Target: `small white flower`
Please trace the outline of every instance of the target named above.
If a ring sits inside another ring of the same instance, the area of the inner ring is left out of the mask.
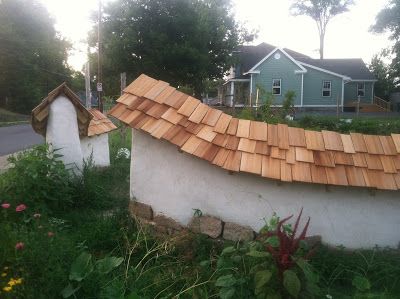
[[[130,153],[129,149],[125,148],[120,148],[117,153],[116,157],[119,158],[124,158],[129,159],[130,157]]]
[[[328,294],[326,294],[326,298],[328,299],[332,299],[333,298],[332,295]]]

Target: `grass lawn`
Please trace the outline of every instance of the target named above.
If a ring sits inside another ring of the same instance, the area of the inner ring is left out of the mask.
[[[400,298],[400,257],[397,251],[378,249],[374,250],[351,252],[341,249],[319,248],[308,263],[301,259],[307,249],[305,244],[293,256],[296,262],[280,281],[278,268],[263,242],[280,247],[271,239],[239,244],[214,240],[187,232],[174,236],[156,239],[151,232],[134,221],[127,213],[129,182],[129,159],[117,154],[121,147],[130,148],[130,135],[128,131],[124,141],[118,131],[110,135],[112,166],[106,169],[85,168],[82,178],[69,177],[63,166],[53,160],[43,148],[21,156],[16,160],[15,167],[0,176],[0,237],[0,298],[122,298],[126,299],[149,298],[278,298]]]
[[[16,113],[0,108],[0,127],[2,126],[6,126],[24,123],[28,123],[30,118],[28,115],[24,115]]]

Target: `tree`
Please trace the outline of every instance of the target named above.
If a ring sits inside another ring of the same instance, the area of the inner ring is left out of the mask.
[[[37,0],[1,0],[0,5],[0,103],[6,103],[10,109],[20,112],[27,113],[52,89],[63,82],[71,80],[72,71],[68,67],[66,61],[70,44],[59,36],[54,28],[54,22],[45,8]]]
[[[326,29],[328,24],[331,19],[337,15],[348,11],[348,7],[355,2],[352,0],[295,0],[295,3],[291,6],[291,10],[292,14],[296,16],[301,15],[309,16],[316,22],[318,30],[320,43],[320,59],[324,59],[324,41],[326,33]]]
[[[395,85],[399,85],[400,81],[400,25],[399,21],[400,9],[400,0],[391,0],[388,6],[383,9],[377,14],[375,24],[371,26],[371,31],[378,33],[390,32],[390,38],[394,43],[392,49],[393,58],[390,67],[391,71],[391,75],[395,80]],[[389,53],[386,52],[386,55],[389,56]]]
[[[383,60],[383,58],[388,56],[390,50],[386,49],[379,54],[374,55],[369,66],[370,71],[373,73],[378,81],[375,83],[374,88],[375,95],[385,99],[389,98],[390,94],[395,88],[393,73],[390,65],[386,64]]]
[[[158,79],[164,80],[175,86],[187,86],[192,88],[198,98],[205,89],[207,80],[221,79],[232,64],[232,58],[231,54],[236,47],[244,41],[251,39],[234,19],[232,14],[230,0],[118,0],[105,7],[103,25],[103,74],[105,86],[109,93],[119,94],[118,75],[122,72],[127,72],[128,79],[133,79],[141,73],[145,73]],[[89,35],[89,42],[91,46],[96,46],[96,29]],[[92,62],[97,54],[93,53]]]

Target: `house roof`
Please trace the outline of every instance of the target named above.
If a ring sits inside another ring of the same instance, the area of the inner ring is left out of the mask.
[[[31,117],[31,123],[34,130],[41,135],[46,136],[47,122],[50,109],[49,108],[51,103],[60,95],[64,95],[69,99],[76,109],[79,134],[81,137],[99,135],[111,131],[117,128],[106,116],[96,109],[87,109],[82,105],[78,96],[64,83],[63,83],[48,94],[48,96],[37,106],[32,110]]]
[[[365,187],[393,190],[400,190],[400,133],[389,136],[374,136],[355,133],[348,135],[330,131],[319,132],[290,127],[284,124],[275,125],[256,121],[238,119],[206,105],[198,100],[175,89],[165,82],[156,80],[145,75],[141,75],[124,90],[124,94],[119,98],[109,114],[135,129],[143,131],[158,139],[164,139],[177,146],[182,151],[207,161],[217,166],[232,172],[248,172],[267,178],[290,182],[295,181],[320,184]]]
[[[304,54],[285,48],[283,50],[298,62],[307,64],[338,74],[349,77],[354,80],[375,80],[374,76],[367,68],[363,60],[358,58],[352,59],[314,59]],[[239,47],[238,56],[239,65],[241,65],[241,74],[238,74],[235,78],[246,78],[249,77],[242,74],[249,70],[270,53],[277,48],[271,44],[262,43],[256,46],[245,46]]]

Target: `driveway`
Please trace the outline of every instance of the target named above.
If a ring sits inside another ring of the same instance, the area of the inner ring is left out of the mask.
[[[0,156],[6,155],[29,148],[35,145],[40,144],[44,142],[44,138],[40,135],[34,132],[30,124],[23,124],[25,125],[20,125],[5,127],[0,127]]]

